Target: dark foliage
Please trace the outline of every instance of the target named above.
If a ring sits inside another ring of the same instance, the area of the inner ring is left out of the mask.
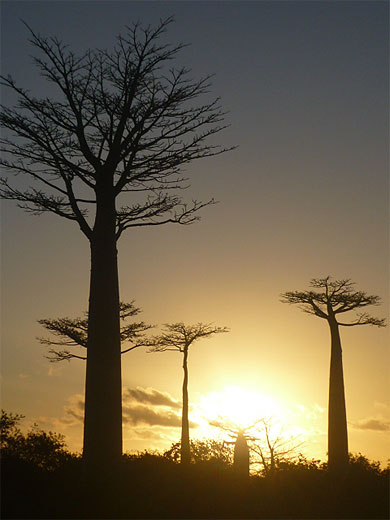
[[[227,467],[231,465],[233,460],[233,451],[232,446],[222,441],[218,441],[213,439],[208,439],[204,440],[194,440],[190,441],[191,453],[191,460],[195,463],[200,463],[219,464]],[[181,442],[172,444],[170,449],[164,452],[164,456],[168,459],[176,462],[180,461]]]
[[[46,471],[52,471],[64,466],[67,462],[76,456],[71,454],[66,450],[64,436],[50,431],[46,432],[35,425],[24,435],[17,425],[24,416],[17,414],[8,413],[2,409],[0,421],[0,433],[1,459],[3,463],[16,462],[36,468],[44,469]]]
[[[265,477],[238,478],[232,467],[230,448],[213,440],[192,442],[194,462],[187,467],[177,463],[181,447],[176,443],[165,453],[143,451],[136,454],[125,454],[115,479],[105,480],[99,493],[85,484],[81,459],[67,451],[62,437],[54,433],[46,433],[36,428],[25,434],[16,426],[21,416],[3,413],[1,421],[2,505],[2,518],[237,518],[325,518],[376,519],[389,517],[389,469],[382,470],[378,462],[372,462],[360,454],[350,456],[349,472],[341,479],[336,480],[328,473],[326,465],[314,460],[309,461],[302,457],[294,462],[285,462],[278,465],[277,471]]]

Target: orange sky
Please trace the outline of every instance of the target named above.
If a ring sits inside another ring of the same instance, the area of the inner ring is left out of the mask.
[[[42,79],[34,74],[28,55],[27,34],[20,17],[45,34],[49,30],[80,49],[90,46],[109,46],[125,20],[141,19],[148,24],[175,13],[176,22],[168,35],[169,42],[188,41],[193,45],[184,51],[181,59],[199,75],[215,72],[213,92],[221,96],[231,127],[217,138],[227,146],[240,145],[235,152],[191,164],[185,173],[192,179],[187,199],[208,199],[213,196],[221,203],[204,209],[201,222],[189,227],[170,227],[130,231],[119,242],[121,297],[125,302],[133,299],[144,311],[140,318],[156,325],[168,322],[212,322],[230,328],[230,332],[196,344],[190,352],[190,396],[194,425],[190,435],[213,434],[205,429],[199,404],[216,395],[223,398],[226,387],[236,387],[274,402],[288,428],[303,439],[302,451],[308,456],[325,459],[330,335],[325,322],[278,301],[283,291],[307,288],[310,278],[328,276],[353,278],[358,288],[383,297],[383,306],[371,310],[377,317],[388,316],[389,277],[388,176],[388,7],[385,2],[227,2],[223,7],[214,2],[109,2],[2,2],[3,73],[11,73],[25,85],[40,88]],[[27,415],[26,424],[35,421],[45,428],[64,433],[71,449],[80,449],[82,438],[81,416],[84,379],[83,361],[51,365],[44,357],[45,349],[35,338],[44,335],[37,319],[81,315],[88,303],[89,247],[77,227],[54,216],[30,217],[8,202],[2,202],[2,406],[9,411]],[[358,327],[342,330],[350,450],[384,462],[390,456],[389,329]],[[123,360],[125,449],[164,448],[180,438],[181,360],[177,353],[148,354],[141,350],[129,353]]]

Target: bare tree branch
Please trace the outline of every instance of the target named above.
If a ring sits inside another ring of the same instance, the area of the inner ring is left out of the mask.
[[[198,323],[194,325],[186,325],[182,322],[179,322],[171,324],[165,324],[163,331],[160,335],[151,337],[151,341],[152,345],[149,352],[163,352],[169,350],[176,350],[183,352],[189,348],[194,342],[202,338],[207,338],[214,334],[227,332],[230,330],[226,327],[218,327],[208,324]]]
[[[88,334],[88,314],[86,311],[83,318],[69,318],[47,319],[38,320],[39,323],[55,337],[60,339],[44,338],[37,338],[41,344],[49,346],[78,347],[87,348]],[[139,322],[125,323],[120,330],[120,337],[122,346],[129,342],[132,345],[121,349],[121,354],[127,353],[137,348],[142,347],[150,346],[151,342],[146,337],[145,332],[154,327],[143,322]],[[70,361],[72,358],[86,360],[86,356],[77,355],[66,348],[62,350],[54,349],[49,349],[49,355],[45,356],[52,362],[56,362],[65,360]],[[120,302],[120,317],[121,321],[127,322],[128,318],[138,315],[142,310],[135,306],[133,301],[129,303]]]
[[[354,290],[354,283],[349,279],[333,280],[329,277],[315,279],[311,280],[311,287],[322,290],[321,292],[313,291],[292,291],[281,294],[281,303],[298,304],[303,311],[317,316],[327,320],[332,319],[336,320],[335,315],[347,312],[371,305],[379,305],[381,300],[378,296],[369,295],[364,292]],[[373,317],[367,313],[358,313],[357,318],[350,323],[346,323],[336,322],[340,325],[346,326],[363,325],[372,325],[380,327],[385,326],[385,319],[381,319]]]
[[[181,168],[193,160],[216,155],[232,149],[209,143],[209,139],[227,127],[222,123],[226,114],[221,110],[219,98],[196,105],[197,100],[209,94],[211,75],[194,81],[188,69],[169,66],[184,46],[163,44],[160,40],[173,20],[169,18],[155,27],[142,28],[138,23],[127,27],[127,34],[118,36],[116,44],[112,50],[89,50],[78,56],[60,40],[41,36],[25,24],[30,34],[30,42],[38,53],[32,58],[42,76],[57,89],[58,95],[55,99],[39,98],[17,84],[11,76],[1,76],[2,85],[14,91],[20,97],[17,108],[2,107],[0,125],[14,135],[12,139],[6,135],[0,139],[0,147],[3,154],[2,163],[8,171],[32,178],[49,192],[34,187],[21,191],[4,180],[0,193],[2,197],[18,201],[21,208],[34,213],[51,212],[76,222],[89,240],[92,235],[92,226],[87,222],[88,212],[85,205],[95,204],[97,184],[102,178],[112,177],[113,197],[123,193],[146,192],[147,198],[122,207],[117,213],[117,239],[129,227],[153,226],[174,223],[186,225],[198,220],[198,211],[215,201],[185,203],[179,195],[168,196],[165,190],[180,190],[188,187],[187,179],[182,176]],[[75,180],[80,180],[92,194],[88,197],[76,190]]]

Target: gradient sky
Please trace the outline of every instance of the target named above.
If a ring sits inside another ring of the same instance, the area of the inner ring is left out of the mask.
[[[174,14],[166,41],[191,43],[178,57],[177,64],[192,68],[196,78],[213,72],[213,94],[221,96],[231,126],[216,138],[226,146],[239,145],[234,152],[192,163],[185,172],[191,179],[187,200],[216,198],[220,203],[202,210],[202,221],[189,227],[172,226],[128,231],[119,242],[120,289],[122,301],[136,300],[145,321],[156,324],[179,321],[190,323],[201,321],[229,327],[231,332],[196,344],[190,354],[190,397],[193,421],[201,425],[206,407],[232,396],[225,387],[239,387],[242,397],[257,395],[266,412],[279,410],[283,419],[305,442],[301,449],[307,456],[326,458],[326,418],[330,342],[326,322],[279,302],[280,292],[307,288],[310,278],[329,275],[356,280],[358,288],[383,297],[383,306],[371,310],[376,316],[388,316],[389,287],[388,84],[388,2],[228,1],[171,2],[91,1],[1,1],[1,69],[37,94],[45,93],[44,83],[32,66],[24,20],[39,33],[60,37],[78,52],[90,47],[110,47],[125,25],[138,20],[149,25]],[[78,317],[88,305],[89,247],[77,226],[54,215],[31,217],[6,200],[2,205],[2,408],[26,415],[26,425],[36,420],[43,428],[65,433],[71,449],[80,449],[82,438],[81,417],[85,367],[82,362],[51,364],[44,358],[45,349],[35,338],[46,334],[35,320],[63,316]],[[384,462],[390,454],[389,329],[357,327],[342,330],[350,450]],[[125,449],[164,448],[180,438],[181,360],[177,353],[148,354],[139,349],[123,358]],[[195,438],[206,434],[200,425],[190,432]],[[13,96],[3,91],[3,103],[13,103]]]

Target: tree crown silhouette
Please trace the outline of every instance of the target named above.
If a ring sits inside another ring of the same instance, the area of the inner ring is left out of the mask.
[[[207,338],[214,334],[227,332],[230,330],[226,327],[217,327],[212,324],[207,324],[199,323],[192,325],[186,325],[182,322],[176,322],[178,323],[165,324],[161,334],[152,338],[150,352],[176,351],[183,352],[187,351],[192,344],[202,338]]]
[[[42,319],[37,321],[55,337],[60,339],[44,338],[38,338],[41,344],[55,347],[60,346],[67,347],[61,351],[55,348],[49,349],[47,357],[50,362],[69,361],[72,359],[78,359],[87,360],[86,356],[78,355],[67,349],[70,347],[80,347],[87,348],[88,338],[88,312],[85,312],[83,318],[72,318]],[[137,315],[142,312],[140,308],[136,307],[133,300],[131,303],[120,302],[120,320],[126,323],[120,327],[120,335],[122,348],[126,344],[130,343],[131,345],[121,349],[121,355],[140,347],[150,345],[144,333],[155,326],[149,325],[142,321],[127,323],[128,319]]]
[[[282,294],[281,299],[282,303],[298,304],[304,312],[317,316],[324,319],[336,318],[336,315],[373,305],[379,305],[381,301],[380,296],[368,295],[366,292],[354,290],[355,283],[348,279],[338,279],[334,280],[329,276],[322,278],[316,278],[311,280],[310,286],[314,289],[320,289],[320,291],[308,290],[310,291],[289,291]],[[385,326],[385,319],[376,318],[365,312],[358,312],[355,319],[349,323],[337,321],[338,324],[343,326],[370,325],[381,327]]]
[[[16,200],[20,207],[35,214],[52,212],[76,222],[89,239],[94,231],[86,218],[90,208],[96,205],[97,199],[84,196],[86,190],[96,191],[103,178],[111,178],[110,188],[115,199],[121,193],[131,193],[139,199],[131,205],[122,205],[116,213],[116,234],[117,238],[129,227],[164,224],[170,222],[189,224],[198,218],[195,214],[200,208],[215,201],[183,203],[179,195],[170,195],[168,191],[186,188],[188,179],[179,176],[180,167],[195,159],[216,155],[227,150],[218,145],[206,143],[207,139],[225,128],[221,123],[224,115],[217,99],[195,107],[192,102],[209,93],[210,75],[194,82],[187,68],[164,68],[185,45],[169,46],[158,41],[173,20],[169,18],[155,27],[142,28],[138,23],[127,27],[127,34],[118,36],[114,50],[89,50],[78,56],[57,38],[44,38],[29,28],[31,43],[41,55],[32,57],[42,76],[56,87],[60,95],[53,99],[35,97],[28,90],[18,86],[11,76],[1,76],[1,84],[13,90],[20,97],[16,109],[2,106],[1,125],[12,132],[13,138],[4,135],[0,140],[3,156],[0,162],[8,171],[29,176],[44,188],[17,189],[4,177],[1,181],[1,197]],[[146,193],[146,199],[139,198]]]

